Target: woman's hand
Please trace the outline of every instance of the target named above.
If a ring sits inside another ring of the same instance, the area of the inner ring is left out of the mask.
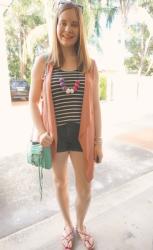
[[[103,155],[102,148],[102,144],[101,143],[97,143],[96,145],[95,143],[94,150],[94,158],[95,162],[100,163],[101,162],[102,162]],[[98,162],[97,161],[98,159]]]
[[[46,132],[44,132],[40,134],[39,137],[40,144],[44,147],[46,147],[50,146],[53,140],[50,135]]]

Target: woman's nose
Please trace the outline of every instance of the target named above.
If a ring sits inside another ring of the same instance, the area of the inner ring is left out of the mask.
[[[67,25],[65,28],[65,31],[70,32],[72,31],[71,25]]]

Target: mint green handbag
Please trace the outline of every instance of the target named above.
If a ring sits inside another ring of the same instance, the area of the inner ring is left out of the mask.
[[[31,140],[28,146],[27,155],[27,161],[28,163],[37,167],[38,167],[39,172],[39,176],[40,192],[41,198],[42,200],[42,196],[43,180],[43,169],[51,169],[52,163],[51,151],[51,147],[44,147],[38,142],[33,142]]]
[[[38,142],[30,142],[30,145],[28,147],[27,160],[29,164],[39,167],[47,169],[50,169],[51,167],[51,162],[52,164],[51,157],[51,147],[42,147],[42,145]]]

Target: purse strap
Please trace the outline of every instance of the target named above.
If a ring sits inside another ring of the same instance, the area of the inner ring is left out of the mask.
[[[39,182],[40,196],[40,201],[42,201],[43,187],[43,166],[42,168],[41,163],[38,169],[39,177]]]

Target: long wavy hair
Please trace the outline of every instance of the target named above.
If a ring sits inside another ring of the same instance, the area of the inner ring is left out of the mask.
[[[59,17],[61,14],[63,12],[68,9],[74,9],[78,18],[79,24],[79,36],[78,40],[75,45],[75,49],[77,57],[77,68],[83,72],[85,73],[86,72],[90,70],[91,64],[91,60],[88,53],[86,42],[86,36],[85,32],[83,16],[81,8],[77,5],[71,2],[66,2],[56,9],[58,10],[57,11],[56,14],[54,18],[53,27],[52,32],[53,30],[52,37],[52,46],[50,58],[50,62],[56,67],[61,67],[64,63],[64,58],[60,44],[57,37],[57,26]]]

